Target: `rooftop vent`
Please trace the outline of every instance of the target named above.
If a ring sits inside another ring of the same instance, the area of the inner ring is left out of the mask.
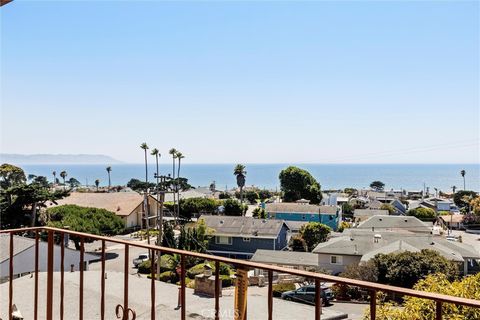
[[[223,224],[225,222],[222,220],[220,220],[220,224]]]

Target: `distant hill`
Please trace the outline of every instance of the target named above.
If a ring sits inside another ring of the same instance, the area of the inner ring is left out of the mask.
[[[0,154],[0,163],[23,164],[118,164],[122,162],[113,158],[109,156],[104,155],[86,154],[34,154],[30,155],[16,154]]]

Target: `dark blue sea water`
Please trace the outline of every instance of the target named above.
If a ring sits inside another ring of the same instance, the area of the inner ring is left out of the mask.
[[[433,187],[446,192],[450,192],[452,186],[456,186],[458,190],[463,189],[463,180],[460,174],[461,169],[466,170],[466,189],[480,191],[480,165],[476,164],[348,164],[337,165],[333,164],[298,164],[296,165],[307,170],[319,181],[323,189],[338,189],[348,187],[362,188],[369,186],[370,182],[377,180],[383,181],[388,189],[399,189],[422,190],[424,183],[433,193]],[[233,172],[234,164],[181,164],[181,176],[186,177],[193,186],[208,186],[212,181],[216,181],[217,189],[231,188],[235,186],[236,182]],[[68,177],[74,177],[84,184],[88,181],[88,185],[93,185],[95,179],[100,179],[102,185],[108,185],[108,178],[105,165],[22,165],[27,174],[43,175],[52,180],[52,171],[56,170],[57,174],[63,170],[67,171]],[[253,185],[263,188],[274,189],[279,187],[278,175],[281,170],[288,166],[287,164],[247,164],[247,185]],[[113,185],[124,185],[132,178],[145,179],[144,164],[122,164],[112,166],[111,176]],[[172,165],[160,165],[161,174],[171,173]],[[153,181],[154,165],[149,167],[149,179]]]

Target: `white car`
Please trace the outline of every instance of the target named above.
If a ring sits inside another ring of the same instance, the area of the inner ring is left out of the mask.
[[[149,260],[149,256],[148,253],[142,253],[136,258],[132,261],[135,268],[139,268],[137,267],[143,262]]]

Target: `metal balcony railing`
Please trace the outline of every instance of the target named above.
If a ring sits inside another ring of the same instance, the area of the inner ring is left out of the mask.
[[[315,320],[320,319],[322,314],[321,291],[321,282],[330,282],[360,287],[370,292],[370,319],[376,319],[377,292],[391,293],[402,296],[410,296],[435,301],[436,308],[435,319],[442,319],[442,305],[446,303],[471,307],[480,308],[480,300],[476,300],[392,286],[329,275],[234,259],[152,245],[137,243],[109,237],[99,236],[62,229],[46,227],[36,227],[18,229],[0,230],[0,234],[9,234],[9,280],[8,295],[9,320],[12,320],[13,304],[13,292],[14,235],[29,233],[35,236],[34,304],[34,319],[43,318],[49,320],[54,319],[53,306],[54,277],[54,247],[55,239],[63,244],[66,234],[80,238],[80,265],[84,267],[85,238],[101,241],[101,271],[100,284],[101,288],[100,309],[100,319],[105,319],[105,275],[106,242],[124,245],[125,254],[124,265],[123,304],[116,307],[117,318],[127,320],[136,319],[135,311],[129,308],[129,248],[133,246],[149,250],[152,257],[159,253],[177,254],[181,257],[180,286],[180,303],[181,309],[180,316],[182,320],[186,318],[186,301],[185,297],[186,279],[185,261],[188,256],[215,262],[215,300],[214,304],[216,320],[220,319],[220,283],[219,266],[220,262],[235,266],[238,269],[259,269],[267,271],[268,277],[268,320],[273,319],[273,272],[288,274],[303,277],[314,280],[316,293],[315,298]],[[39,265],[39,247],[40,235],[46,233],[48,240],[46,298],[46,310],[45,317],[39,315],[38,309],[39,285],[38,281]],[[65,319],[64,292],[64,260],[65,248],[62,244],[60,254],[60,302],[59,315],[54,318]],[[84,268],[80,266],[78,308],[80,320],[84,319]],[[155,320],[155,278],[155,264],[151,263],[151,319]]]

